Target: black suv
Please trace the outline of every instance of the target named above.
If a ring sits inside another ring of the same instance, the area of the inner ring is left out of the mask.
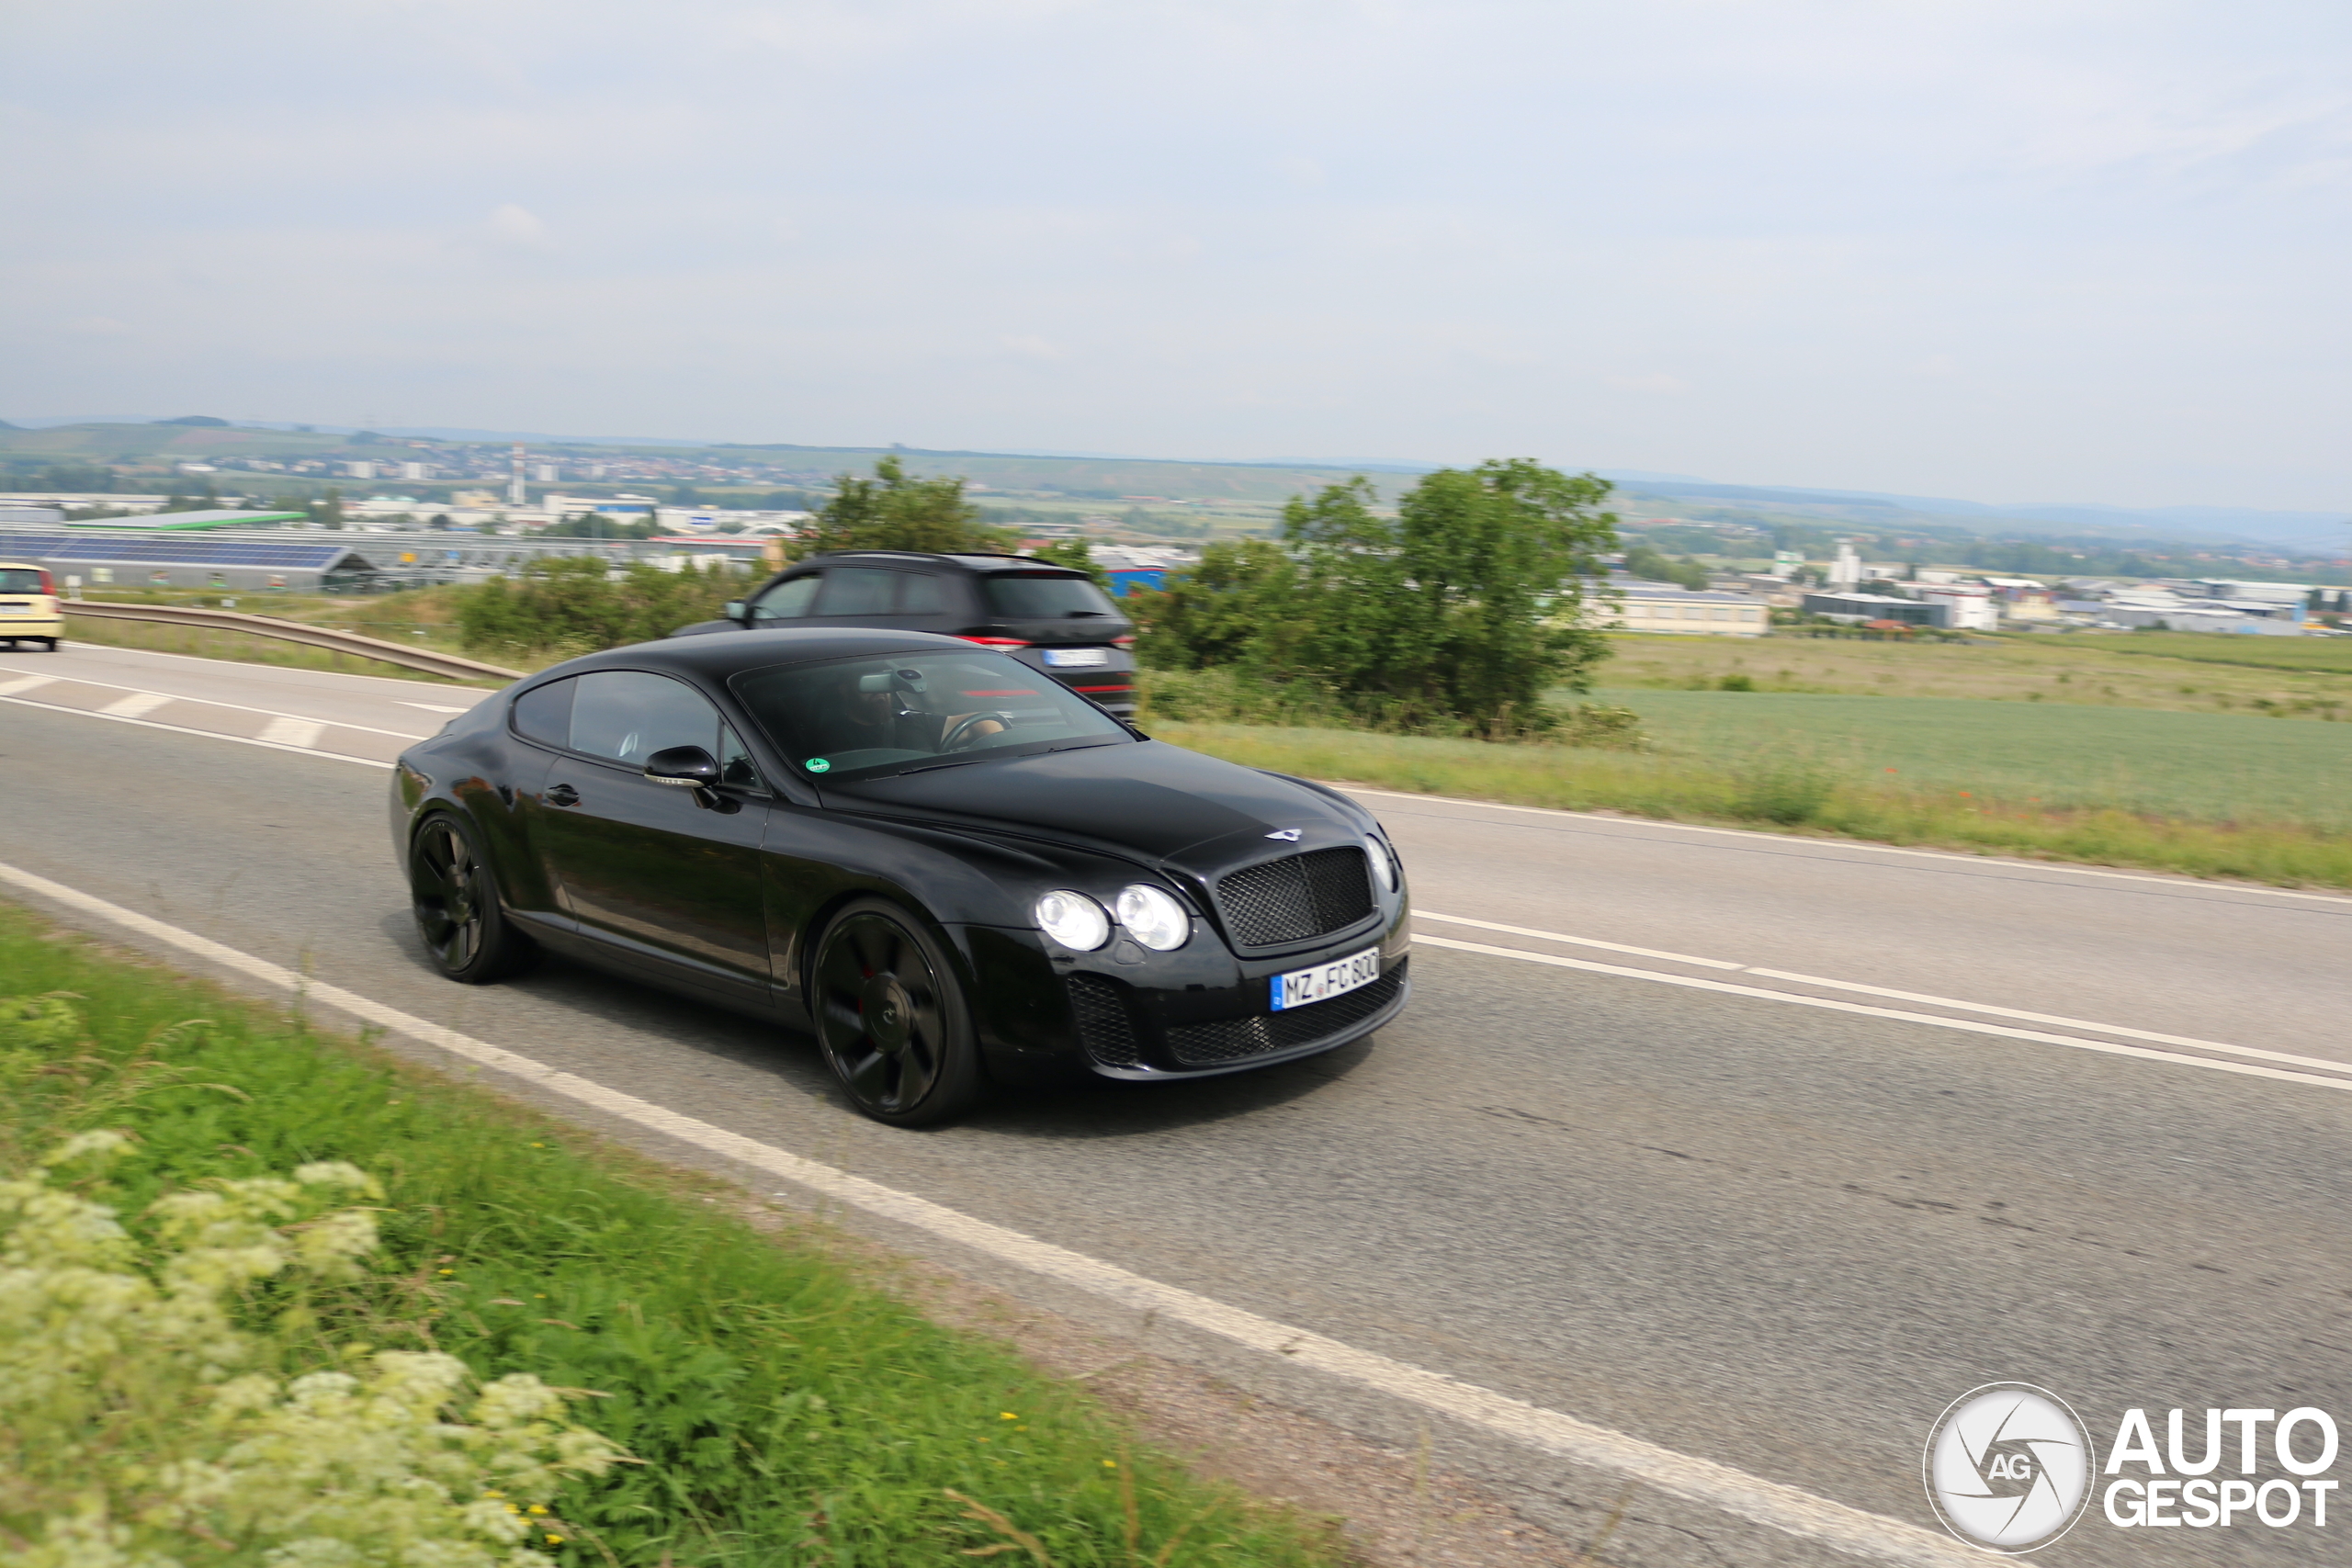
[[[726,606],[727,618],[681,627],[673,637],[762,628],[848,626],[941,633],[1005,651],[1124,719],[1135,711],[1134,626],[1087,575],[1025,557],[995,555],[941,555],[895,551],[852,551],[811,557],[769,580],[749,597]]]

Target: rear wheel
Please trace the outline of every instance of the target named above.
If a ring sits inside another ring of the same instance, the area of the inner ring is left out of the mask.
[[[899,1126],[926,1125],[961,1114],[978,1100],[985,1084],[967,1002],[945,953],[915,919],[890,903],[872,898],[849,906],[825,931],[815,958],[811,1002],[824,1058],[857,1109],[877,1121]]]
[[[465,984],[485,984],[517,971],[535,956],[535,946],[508,920],[473,828],[454,815],[438,812],[419,829],[413,842],[409,871],[417,931],[435,965],[447,977]]]

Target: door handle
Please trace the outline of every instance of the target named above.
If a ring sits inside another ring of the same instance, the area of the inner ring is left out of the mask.
[[[558,784],[548,789],[545,797],[549,804],[560,807],[569,807],[578,804],[581,798],[579,792],[568,784]]]

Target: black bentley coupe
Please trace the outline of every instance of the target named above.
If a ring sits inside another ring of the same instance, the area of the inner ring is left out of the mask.
[[[588,655],[519,682],[402,754],[394,775],[390,824],[425,948],[450,979],[481,984],[513,971],[541,947],[814,1032],[827,1063],[861,1111],[896,1125],[931,1123],[965,1111],[987,1088],[1071,1074],[1158,1081],[1243,1070],[1333,1049],[1387,1023],[1407,1001],[1407,895],[1399,859],[1370,813],[1339,792],[1159,743],[1010,656],[951,637],[881,630],[786,629],[667,640]]]

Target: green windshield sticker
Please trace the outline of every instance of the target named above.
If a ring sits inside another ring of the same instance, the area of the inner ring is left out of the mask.
[[[821,758],[815,758],[808,761],[805,764],[807,771],[815,773],[821,773],[829,771],[831,764],[828,760]]]

